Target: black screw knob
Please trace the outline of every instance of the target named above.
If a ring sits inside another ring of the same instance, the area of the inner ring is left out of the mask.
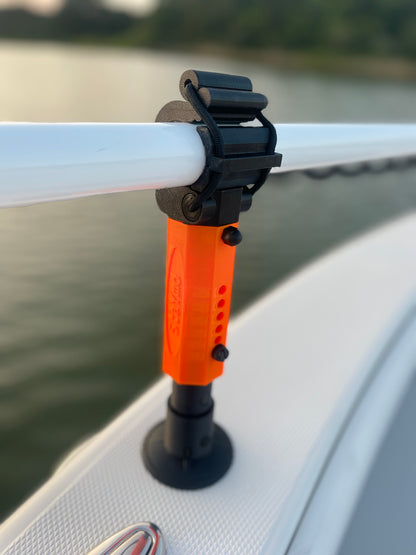
[[[216,361],[223,362],[229,356],[229,352],[227,348],[222,344],[217,344],[219,345],[215,346],[212,352],[212,356]]]
[[[240,231],[236,227],[232,226],[227,226],[229,227],[225,228],[222,234],[222,239],[224,243],[230,246],[235,246],[239,244],[242,240],[242,235]]]

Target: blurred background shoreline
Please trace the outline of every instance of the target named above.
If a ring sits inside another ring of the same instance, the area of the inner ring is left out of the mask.
[[[35,1],[20,5],[18,0],[0,0],[0,39],[27,41],[54,41],[87,45],[168,50],[180,53],[191,52],[254,61],[273,67],[295,70],[308,70],[335,74],[387,79],[416,80],[416,6],[409,0],[400,0],[380,2],[358,0],[337,2],[335,6],[325,0],[304,0],[273,2],[262,0],[253,3],[237,0],[228,0],[205,2],[190,0],[164,0],[143,5],[138,1],[134,9],[117,9],[117,0],[110,5],[103,0],[50,0],[48,9],[35,10]],[[138,13],[141,4],[143,13]]]

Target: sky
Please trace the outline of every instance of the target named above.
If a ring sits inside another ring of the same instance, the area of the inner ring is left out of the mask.
[[[45,14],[50,13],[58,9],[63,4],[63,0],[0,0],[0,8],[7,7],[24,7],[32,9],[34,11]],[[127,11],[138,14],[148,12],[155,4],[157,0],[104,0],[102,3],[109,7]]]

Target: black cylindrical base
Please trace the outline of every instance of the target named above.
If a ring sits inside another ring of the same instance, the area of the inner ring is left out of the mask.
[[[206,457],[197,459],[177,457],[168,453],[164,445],[164,430],[165,422],[161,422],[149,432],[145,440],[143,448],[143,459],[146,467],[155,478],[164,484],[176,488],[190,490],[203,488],[211,485],[218,481],[228,470],[232,461],[232,447],[227,435],[219,426],[214,425],[214,431],[211,451]]]
[[[146,467],[153,476],[161,482],[172,487],[183,489],[197,489],[209,486],[221,478],[230,467],[232,460],[232,447],[227,435],[221,428],[213,423],[213,409],[214,405],[210,394],[211,384],[207,386],[182,386],[174,383],[173,392],[168,401],[168,411],[166,421],[160,423],[151,430],[145,440],[143,447],[143,459]]]

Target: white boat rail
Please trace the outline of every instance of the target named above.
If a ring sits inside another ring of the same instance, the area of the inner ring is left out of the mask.
[[[126,124],[114,123],[0,123],[0,208],[109,193],[190,185],[201,175],[205,164],[205,151],[195,126],[181,123]],[[276,150],[283,154],[282,166],[271,172],[287,172],[336,165],[416,155],[416,124],[280,124],[276,126],[278,138]]]

